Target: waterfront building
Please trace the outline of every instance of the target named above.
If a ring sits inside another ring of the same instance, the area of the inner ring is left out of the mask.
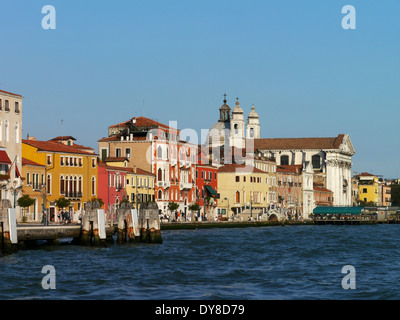
[[[282,211],[285,215],[285,217],[297,217],[302,216],[303,211],[302,202],[303,204],[302,185],[303,187],[302,171],[303,165],[288,165],[284,166],[276,166],[277,184],[277,208]]]
[[[391,186],[392,182],[390,181],[385,181],[382,185],[382,205],[385,206],[390,206],[392,205],[391,196]]]
[[[359,188],[359,199],[364,205],[369,204],[367,205],[382,206],[382,189],[380,181],[378,176],[365,172],[355,176],[358,180]]]
[[[162,213],[167,213],[169,202],[175,202],[179,204],[178,210],[186,213],[190,204],[196,201],[195,176],[195,166],[197,159],[197,145],[180,140],[180,130],[171,127],[145,117],[135,117],[130,120],[108,127],[108,137],[103,138],[98,141],[100,154],[102,159],[106,160],[112,157],[119,158],[123,157],[127,159],[127,167],[131,168],[135,167],[151,173],[155,175],[155,200]]]
[[[254,218],[266,212],[268,208],[268,195],[270,187],[268,177],[268,173],[252,166],[236,164],[227,164],[219,168],[217,174],[217,182],[219,197],[217,212],[222,217],[230,218],[239,214],[243,217],[250,218]]]
[[[332,191],[334,196],[333,204],[336,206],[347,206],[351,205],[351,174],[352,162],[351,158],[355,153],[350,137],[345,134],[340,134],[336,137],[324,138],[287,138],[265,139],[254,139],[254,149],[267,157],[271,157],[276,158],[277,165],[312,165],[312,170],[314,173],[314,179],[319,179],[325,182],[324,187]]]
[[[26,221],[42,222],[44,209],[43,205],[46,198],[46,189],[45,182],[46,170],[46,166],[24,158],[22,158],[22,176],[24,179],[24,185],[22,191],[22,195],[27,195],[34,200],[34,204],[31,206],[23,210],[22,216],[26,217]],[[23,220],[20,216],[18,220]]]
[[[325,207],[329,206],[329,207],[333,206],[333,192],[326,188],[322,186],[314,185],[314,196],[315,206],[319,207],[323,206]]]
[[[55,201],[63,196],[71,201],[70,207],[66,209],[73,214],[73,218],[77,220],[87,202],[98,196],[97,171],[98,156],[89,148],[84,151],[79,144],[76,148],[74,143],[75,139],[62,140],[39,141],[30,136],[27,140],[23,140],[22,147],[23,158],[45,166],[45,187],[46,193],[45,208],[48,209],[50,221],[57,221],[57,209]]]
[[[359,204],[359,182],[358,178],[353,176],[351,182],[352,180],[352,206],[358,206]]]
[[[133,204],[135,208],[139,209],[142,204],[150,202],[155,202],[155,191],[156,179],[155,175],[150,172],[135,167],[133,168],[127,168],[126,181],[126,186],[127,200]]]
[[[196,167],[196,201],[200,208],[200,214],[207,215],[207,220],[214,220],[217,216],[216,208],[218,204],[218,195],[217,174],[218,168],[214,166],[205,164],[198,164]]]
[[[17,199],[22,195],[21,191],[23,186],[23,182],[21,178],[22,166],[22,100],[24,99],[21,95],[1,90],[0,91],[0,200],[5,199],[10,201],[12,206],[16,207],[18,216],[20,213],[20,208],[16,204]]]
[[[98,170],[97,189],[98,187],[98,197],[103,201],[104,205],[104,209],[110,218],[114,214],[115,214],[121,202],[127,199],[126,184],[126,179],[127,171],[125,168],[112,166],[99,162],[97,166]]]

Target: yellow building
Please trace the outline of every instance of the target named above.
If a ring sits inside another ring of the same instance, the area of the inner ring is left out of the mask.
[[[32,206],[24,210],[23,215],[29,221],[41,222],[43,217],[43,201],[46,197],[46,189],[45,182],[46,166],[24,158],[22,158],[22,177],[24,177],[24,185],[22,189],[22,194],[28,196],[35,201]],[[21,221],[23,217],[18,217],[18,220]]]
[[[382,187],[378,177],[372,174],[368,173],[362,173],[357,176],[358,180],[359,190],[359,201],[361,201],[365,204],[369,203],[373,203],[373,205],[378,206],[382,205]]]
[[[64,197],[71,201],[70,207],[66,208],[72,215],[74,221],[78,221],[79,216],[86,203],[97,196],[97,155],[89,148],[74,144],[74,138],[70,137],[59,137],[49,141],[38,141],[32,137],[27,140],[23,140],[22,149],[23,158],[45,166],[45,180],[44,182],[46,195],[45,206],[49,213],[49,221],[58,221],[58,209],[55,203],[57,199]]]
[[[155,175],[139,168],[130,169],[130,170],[126,175],[126,191],[129,202],[133,203],[135,208],[140,208],[140,203],[155,202]]]
[[[268,197],[270,190],[270,177],[268,173],[257,168],[249,166],[234,164],[228,164],[219,168],[217,173],[219,200],[217,210],[222,217],[230,218],[235,215],[240,214],[242,216],[250,216],[254,219],[265,211],[269,204]]]

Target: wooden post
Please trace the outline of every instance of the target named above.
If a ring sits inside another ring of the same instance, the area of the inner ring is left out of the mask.
[[[100,209],[100,205],[98,201],[95,201],[86,203],[86,208],[82,217],[82,224],[81,245],[92,245],[97,246],[105,244],[106,236],[105,223],[104,210]]]
[[[156,203],[150,203],[142,205],[139,211],[139,224],[141,239],[142,242],[151,243],[162,243],[159,215],[158,207]]]

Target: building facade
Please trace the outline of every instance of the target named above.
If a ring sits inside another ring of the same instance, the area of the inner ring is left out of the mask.
[[[44,209],[43,205],[46,198],[46,188],[45,184],[46,170],[46,166],[24,158],[22,158],[22,175],[24,179],[24,185],[22,191],[22,195],[27,195],[34,200],[34,204],[30,207],[22,211],[25,211],[21,214],[26,217],[27,221],[42,222]],[[17,219],[22,221],[22,216]]]
[[[248,165],[229,164],[219,167],[217,175],[217,181],[219,197],[218,206],[217,210],[220,215],[229,219],[239,214],[243,217],[253,219],[267,211],[269,205],[268,200],[269,186],[268,173],[259,169]]]
[[[5,199],[10,200],[11,204],[17,208],[17,214],[20,214],[20,209],[16,206],[16,202],[19,197],[21,197],[23,184],[21,177],[22,167],[22,100],[24,99],[21,95],[0,90],[0,152],[6,155],[1,156],[2,159],[0,165],[0,199]]]
[[[23,153],[23,157],[40,165],[45,166],[45,191],[46,189],[45,207],[49,213],[48,218],[51,221],[58,221],[58,209],[55,201],[60,198],[65,198],[71,201],[70,207],[66,209],[71,213],[74,220],[77,221],[87,202],[98,197],[97,169],[98,155],[90,151],[83,151],[80,146],[68,145],[63,142],[51,141],[38,141],[33,136],[22,142]]]
[[[162,213],[167,213],[169,202],[175,202],[179,204],[179,210],[186,213],[190,204],[196,201],[195,176],[195,167],[197,159],[197,145],[180,140],[180,132],[179,130],[150,119],[143,117],[136,117],[124,122],[110,126],[108,130],[109,136],[99,140],[99,152],[102,158],[106,160],[111,157],[124,157],[128,159],[127,167],[141,169],[155,175],[155,201]]]

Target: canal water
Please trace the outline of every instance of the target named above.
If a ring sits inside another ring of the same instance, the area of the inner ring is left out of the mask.
[[[163,244],[153,245],[141,244],[111,245],[105,248],[82,247],[70,245],[55,247],[43,247],[33,250],[20,251],[15,254],[0,258],[0,299],[48,299],[123,300],[127,299],[144,300],[264,300],[275,299],[290,300],[305,299],[309,300],[394,299],[400,299],[400,225],[376,225],[346,226],[284,226],[236,229],[163,230]],[[42,287],[43,266],[54,266],[56,288],[47,290]],[[347,279],[345,283],[355,285],[355,289],[343,289],[342,280],[351,275],[351,281]],[[349,265],[354,268],[351,274],[342,273],[343,267]]]

